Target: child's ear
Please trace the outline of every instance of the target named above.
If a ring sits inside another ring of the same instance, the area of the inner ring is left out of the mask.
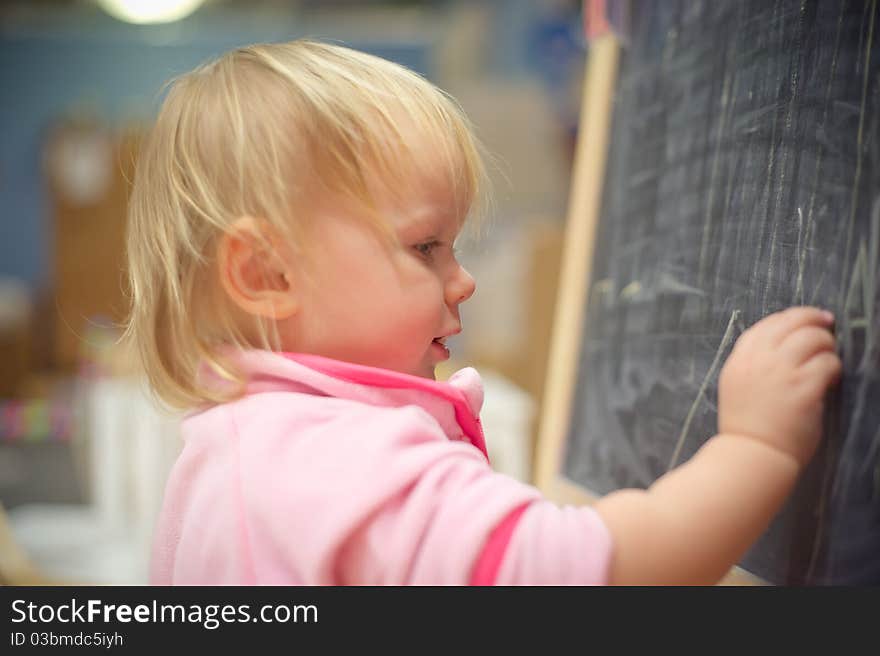
[[[227,295],[243,310],[247,313],[273,319],[286,319],[297,311],[297,300],[293,283],[292,270],[284,253],[280,252],[282,242],[270,225],[265,221],[245,216],[233,222],[221,236],[217,252],[217,269],[220,282]]]

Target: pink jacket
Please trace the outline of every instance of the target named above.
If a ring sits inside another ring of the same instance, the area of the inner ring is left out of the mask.
[[[370,585],[423,584],[604,584],[611,548],[609,533],[597,514],[589,508],[560,507],[542,498],[538,490],[490,469],[478,414],[482,401],[482,384],[475,369],[458,371],[447,383],[306,355],[252,351],[240,356],[251,381],[244,398],[189,415],[182,424],[184,448],[170,475],[154,541],[151,570],[152,584],[366,584]]]

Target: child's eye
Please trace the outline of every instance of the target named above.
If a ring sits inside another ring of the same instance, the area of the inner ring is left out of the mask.
[[[434,249],[436,249],[441,243],[433,239],[432,241],[421,243],[414,246],[415,250],[424,258],[429,259],[433,253]]]

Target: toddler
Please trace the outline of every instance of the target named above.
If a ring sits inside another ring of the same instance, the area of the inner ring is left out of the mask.
[[[189,410],[182,424],[184,448],[170,475],[152,552],[151,582],[158,584],[715,584],[765,529],[817,448],[824,393],[840,373],[829,312],[797,307],[765,318],[741,336],[720,376],[719,430],[690,461],[668,473],[647,490],[618,490],[589,507],[558,507],[534,488],[491,470],[479,418],[483,390],[476,371],[464,368],[445,382],[434,381],[434,368],[450,356],[445,340],[463,330],[458,308],[474,294],[475,282],[457,261],[454,243],[486,186],[479,148],[457,104],[425,80],[396,64],[335,45],[300,41],[238,49],[174,81],[140,157],[130,204],[128,248],[132,302],[126,337],[136,343],[154,391],[168,404]]]

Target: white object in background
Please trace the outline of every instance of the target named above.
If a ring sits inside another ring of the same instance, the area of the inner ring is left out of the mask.
[[[85,438],[90,490],[88,505],[31,504],[8,510],[11,531],[44,576],[75,583],[135,585],[147,583],[152,535],[168,474],[180,447],[179,417],[164,412],[155,405],[141,380],[124,377],[97,376],[83,381],[83,402],[85,406]]]
[[[484,402],[481,414],[481,420],[484,430],[489,458],[494,470],[511,476],[525,483],[531,483],[531,437],[536,405],[530,394],[496,372],[487,369],[480,372],[484,387]]]
[[[140,378],[100,376],[87,382],[89,453],[92,495],[91,501],[109,533],[114,534],[121,529],[131,536],[136,546],[138,567],[134,575],[145,582],[148,570],[150,545],[155,522],[159,513],[165,482],[180,448],[179,417],[161,410],[152,399],[144,381]]]
[[[530,262],[534,247],[533,241],[526,225],[508,222],[493,229],[493,234],[482,240],[476,249],[465,251],[462,255],[462,264],[478,282],[474,304],[462,305],[462,317],[466,330],[459,336],[469,359],[478,356],[491,362],[509,361],[528,348],[526,327],[530,324],[526,293],[492,293],[485,290],[527,290],[532,273],[526,263]]]
[[[11,333],[26,326],[30,318],[32,310],[32,302],[27,284],[22,280],[12,277],[0,275],[0,334]]]
[[[127,457],[124,436],[131,417],[129,405],[129,392],[125,382],[103,377],[96,377],[85,382],[85,442],[87,446],[88,480],[89,484],[88,497],[97,517],[109,532],[116,532],[127,528],[127,514],[125,489],[127,474]]]
[[[148,562],[153,533],[161,508],[165,485],[174,462],[179,454],[182,444],[180,433],[180,417],[159,408],[151,396],[145,381],[140,381],[131,391],[131,416],[128,423],[129,430],[126,437],[128,441],[130,482],[130,517],[132,532],[139,543],[145,547],[144,558]]]
[[[96,508],[87,505],[59,504],[39,504],[33,503],[7,510],[9,524],[16,541],[27,554],[42,576],[60,584],[94,585],[137,584],[144,580],[138,546],[133,537],[122,531],[110,532]]]
[[[109,192],[113,179],[115,162],[113,141],[109,132],[102,128],[86,125],[78,126],[72,125],[59,130],[50,139],[47,150],[47,161],[48,171],[63,198],[68,202],[77,206],[85,206],[97,203]]]

